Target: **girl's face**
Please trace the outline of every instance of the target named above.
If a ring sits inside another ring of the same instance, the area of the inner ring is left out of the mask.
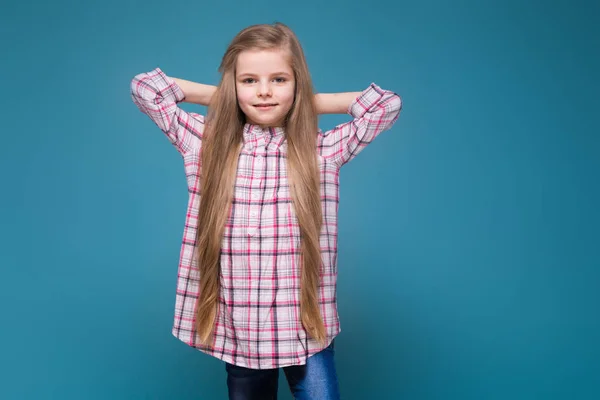
[[[285,118],[292,106],[295,94],[295,85],[294,74],[287,57],[287,53],[280,50],[245,50],[238,55],[236,67],[236,85],[238,105],[246,116],[247,122],[264,127],[277,126],[283,126]]]

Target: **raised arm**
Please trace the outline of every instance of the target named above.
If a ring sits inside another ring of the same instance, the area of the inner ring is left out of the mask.
[[[345,92],[343,93],[320,93],[315,95],[315,100],[318,114],[347,114],[350,104],[363,92]]]
[[[177,78],[172,78],[175,82],[181,89],[185,96],[183,100],[185,102],[197,104],[207,106],[210,104],[210,101],[217,88],[216,86],[203,84],[181,79]]]
[[[136,75],[132,80],[130,87],[132,100],[141,111],[148,116],[164,133],[181,154],[185,154],[191,150],[200,148],[202,135],[204,128],[204,116],[187,112],[179,107],[178,103],[183,101],[186,94],[193,98],[204,99],[209,89],[198,90],[199,86],[184,84],[189,93],[185,93],[175,80],[166,75],[159,67],[154,70]]]
[[[383,89],[373,83],[362,92],[316,95],[317,108],[320,113],[330,112],[347,113],[353,117],[352,121],[337,126],[319,136],[319,145],[322,156],[331,159],[340,166],[348,162],[358,154],[382,132],[391,128],[398,118],[402,105],[401,99],[396,93]]]

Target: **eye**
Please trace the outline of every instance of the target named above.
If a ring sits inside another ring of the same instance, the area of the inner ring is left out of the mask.
[[[275,81],[278,83],[282,83],[286,81],[286,79],[282,77],[277,77],[279,78],[275,78]]]
[[[246,78],[241,82],[246,83],[253,83],[251,82],[255,80],[252,78]]]

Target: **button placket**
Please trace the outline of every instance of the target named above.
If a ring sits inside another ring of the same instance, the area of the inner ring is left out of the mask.
[[[261,143],[261,139],[259,138],[259,143],[256,147],[254,171],[253,172],[255,176],[260,176],[260,179],[256,179],[259,183],[258,187],[252,187],[250,195],[251,199],[250,203],[248,216],[249,220],[248,228],[247,232],[248,236],[254,236],[258,227],[261,210],[262,206],[259,201],[263,190],[264,178],[263,179],[265,164],[265,152],[264,143]]]
[[[247,233],[249,236],[253,236],[256,232],[256,230],[258,226],[258,222],[260,211],[259,212],[260,205],[251,203],[249,213],[249,221]],[[255,190],[259,190],[257,189],[252,189]]]
[[[260,197],[260,193],[261,189],[259,185],[259,187],[252,187],[251,192],[252,201],[250,201],[249,211],[248,216],[249,219],[248,230],[247,232],[249,236],[253,236],[255,233],[258,226],[261,204],[257,201]],[[262,179],[259,181],[262,182]]]

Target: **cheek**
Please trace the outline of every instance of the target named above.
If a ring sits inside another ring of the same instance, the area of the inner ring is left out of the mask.
[[[291,107],[294,101],[294,95],[295,95],[293,91],[287,91],[284,93],[282,93],[282,103],[284,103],[286,107],[286,110],[289,110]]]
[[[247,107],[250,102],[251,98],[251,96],[248,92],[243,89],[238,88],[237,91],[237,100],[239,105],[243,108]]]

